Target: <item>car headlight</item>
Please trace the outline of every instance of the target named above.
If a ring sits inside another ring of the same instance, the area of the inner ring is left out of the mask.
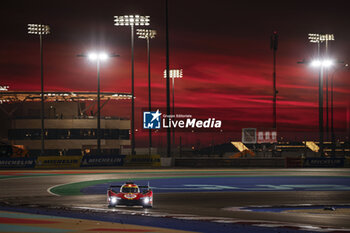
[[[144,197],[143,200],[144,204],[148,204],[150,202],[150,198],[148,197]]]
[[[116,204],[117,202],[117,197],[110,197],[110,203],[112,204]]]

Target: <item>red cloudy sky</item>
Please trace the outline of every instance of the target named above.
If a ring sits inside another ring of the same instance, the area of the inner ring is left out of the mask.
[[[208,116],[230,121],[228,128],[236,132],[228,132],[224,139],[238,139],[242,127],[269,128],[271,124],[272,108],[272,52],[270,48],[270,35],[273,30],[277,30],[280,36],[277,58],[278,118],[279,135],[286,137],[282,132],[301,131],[305,129],[316,133],[318,129],[318,72],[306,65],[298,65],[297,61],[314,57],[316,48],[314,44],[308,43],[307,33],[334,33],[335,41],[330,42],[330,57],[349,63],[350,45],[350,17],[346,5],[347,1],[263,1],[259,3],[230,1],[169,0],[170,60],[170,68],[183,68],[184,77],[180,80],[175,80],[175,107],[208,109]],[[139,0],[121,1],[117,0],[85,1],[33,1],[7,1],[1,6],[0,69],[0,85],[9,85],[11,90],[40,90],[39,38],[27,34],[27,23],[39,23],[50,24],[51,34],[44,38],[45,74],[45,90],[96,91],[96,68],[94,64],[75,55],[99,49],[120,54],[121,58],[112,58],[101,66],[101,91],[130,92],[130,27],[114,27],[113,15],[138,14],[151,16],[151,27],[157,30],[158,35],[151,41],[152,77],[152,105],[156,108],[165,106],[166,98],[165,81],[162,76],[165,65],[164,0]],[[335,83],[336,129],[344,133],[349,126],[350,87],[349,70],[339,65],[331,69],[330,76],[334,75]],[[140,39],[135,39],[135,86],[136,106],[142,108],[148,105],[146,42]],[[121,115],[128,116],[130,101],[109,104],[104,110],[103,115]],[[140,110],[137,114],[136,128],[141,129]],[[140,131],[135,135],[141,139],[145,133]],[[217,113],[214,108],[228,109]],[[291,139],[297,138],[293,133]]]

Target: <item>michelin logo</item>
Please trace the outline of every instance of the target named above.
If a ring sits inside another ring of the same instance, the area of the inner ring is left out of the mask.
[[[160,116],[162,115],[160,114],[159,109],[155,112],[143,112],[143,128],[146,129],[160,129],[161,123]]]

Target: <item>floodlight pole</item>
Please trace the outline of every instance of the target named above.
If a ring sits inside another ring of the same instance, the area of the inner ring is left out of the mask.
[[[42,34],[39,35],[40,43],[40,59],[41,69],[40,67],[41,73],[41,155],[44,155],[45,153],[45,144],[44,140],[45,136],[44,127],[44,119],[45,115],[44,110],[44,88],[43,69],[43,43]]]
[[[148,102],[149,111],[151,111],[151,75],[150,58],[150,37],[148,36],[146,37],[147,43],[147,52],[148,70],[148,96],[149,104]],[[152,131],[153,130],[149,129],[149,156],[151,156],[152,140]]]
[[[333,88],[334,82],[334,73],[331,78],[331,132],[332,148],[332,156],[335,157],[335,141],[334,124],[334,108],[333,110],[334,106],[333,104],[334,96],[334,92]]]
[[[40,66],[41,86],[41,118],[41,155],[44,155],[45,151],[45,144],[44,146],[45,141],[44,118],[45,118],[44,101],[44,85],[43,58],[43,35],[46,35],[50,33],[50,28],[48,25],[38,24],[28,24],[28,33],[30,34],[34,34],[39,35],[40,47]]]
[[[131,65],[131,79],[132,97],[132,110],[131,129],[131,145],[132,147],[131,154],[134,155],[136,154],[135,149],[135,136],[134,111],[135,107],[134,86],[134,26],[135,25],[131,24],[131,54],[132,58]]]
[[[323,139],[324,141],[324,132],[323,123],[324,125],[323,118],[323,64],[321,64],[319,68],[319,147],[320,157],[323,157],[324,155],[324,149],[323,151],[324,144]],[[311,43],[317,43],[317,57],[320,61],[320,48],[322,40],[321,39],[321,35],[317,34],[309,34],[309,38]]]
[[[327,46],[328,40],[334,40],[334,35],[330,34],[321,35],[319,34],[309,34],[309,39],[311,43],[317,43],[317,49],[318,63],[321,63],[314,66],[319,66],[319,147],[320,157],[324,157],[324,137],[323,106],[323,83],[324,67],[326,68],[330,66],[331,64],[327,65],[322,62],[320,62],[320,48],[321,42],[326,41],[326,48]],[[327,105],[328,105],[328,86],[327,88]],[[332,114],[332,121],[333,119],[333,111]],[[326,55],[327,53],[327,47],[326,49]],[[327,116],[327,122],[328,120],[328,114]],[[337,63],[341,63],[343,62],[339,62]],[[333,102],[333,98],[332,96],[332,100]],[[328,110],[328,106],[327,106],[327,110]],[[303,63],[305,62],[300,62]],[[327,126],[328,128],[328,123]]]
[[[108,58],[109,57],[118,57],[121,55],[113,54],[106,54],[102,53],[102,56],[100,52],[100,54],[91,53],[90,55],[82,54],[76,55],[79,57],[89,57],[89,59],[94,60],[96,60],[97,74],[97,130],[96,134],[97,138],[97,155],[101,155],[101,123],[100,125],[101,117],[101,106],[100,102],[101,98],[100,91],[100,75],[101,59],[103,60]],[[91,58],[90,56],[91,54]]]
[[[148,73],[148,111],[151,111],[151,74],[150,55],[150,40],[155,37],[156,33],[156,31],[155,30],[147,29],[137,29],[137,30],[136,34],[139,35],[139,38],[144,39],[146,39],[147,49],[147,53]],[[149,156],[151,156],[152,140],[152,131],[153,130],[149,129]]]
[[[324,138],[323,131],[324,133],[323,122],[323,66],[320,66],[319,75],[319,140],[320,156],[323,157],[324,155]],[[320,46],[320,44],[317,45]]]
[[[323,122],[324,124],[323,117],[323,65],[321,65],[319,69],[319,148],[320,156],[323,157],[324,155],[324,133]],[[317,45],[317,49],[318,59],[320,58],[320,47],[321,43],[318,39]]]
[[[339,69],[340,67],[337,67],[339,68],[335,70],[330,78],[331,86],[331,106],[331,132],[332,150],[332,156],[335,157],[336,155],[336,150],[335,152],[336,147],[335,140],[334,123],[334,77],[336,73]],[[341,67],[349,67],[348,66],[348,64],[346,64]],[[339,61],[338,63],[343,63],[343,61]]]
[[[134,114],[135,108],[134,84],[134,25],[139,26],[148,26],[150,21],[149,16],[131,15],[130,16],[126,15],[124,16],[114,16],[115,18],[115,26],[131,26],[131,54],[132,58],[131,65],[131,85],[132,92],[131,121],[131,154],[134,155],[136,154],[135,149],[135,124],[134,120],[135,120]]]
[[[174,92],[175,88],[174,85],[175,81],[174,83],[175,76],[173,77],[172,78],[172,113],[175,117],[175,105]],[[172,134],[173,140],[173,148],[174,158],[175,156],[175,150],[176,152],[175,143],[175,128],[176,127],[172,128],[172,130],[173,136]]]
[[[165,16],[166,20],[165,24],[166,28],[166,110],[168,117],[170,114],[170,83],[169,60],[169,33],[168,26],[169,28],[168,17],[168,0],[165,0]],[[167,157],[171,157],[171,129],[169,128],[167,128]]]
[[[175,83],[174,79],[177,78],[182,78],[182,69],[173,69],[169,71],[170,77],[172,80],[172,113],[174,116],[175,118],[175,94],[174,96],[175,90]],[[174,148],[173,153],[174,151],[173,155],[175,156],[175,127],[172,128],[173,144]],[[167,71],[165,68],[164,73],[164,78],[167,78]]]
[[[325,72],[326,90],[326,133],[327,141],[329,138],[329,83],[329,79],[328,75],[329,73],[327,69]],[[325,45],[325,52],[326,58],[328,55],[328,41],[330,41],[334,40],[334,35],[332,34],[326,34],[324,35]]]
[[[97,88],[98,86],[97,95],[98,106],[97,117],[98,117],[97,122],[97,152],[100,157],[101,154],[101,129],[100,122],[101,116],[100,112],[101,108],[100,103],[100,59],[97,59]]]
[[[329,99],[328,76],[328,69],[326,69],[324,73],[325,77],[326,87],[326,140],[330,139],[329,138]],[[328,40],[325,40],[325,54],[327,58],[328,56]]]

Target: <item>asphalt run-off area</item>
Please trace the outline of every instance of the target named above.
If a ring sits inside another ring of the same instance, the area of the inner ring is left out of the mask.
[[[159,178],[150,177],[146,178],[140,178],[129,180],[141,184],[149,184],[155,193],[189,192],[208,192],[231,191],[317,191],[333,191],[331,190],[345,191],[350,190],[350,177],[321,177],[317,176],[313,177],[305,176],[237,176],[233,175],[229,176],[217,176],[212,176],[163,177]],[[109,186],[121,184],[128,180],[118,179],[113,180],[97,180],[73,183],[57,186],[51,189],[50,192],[60,195],[98,194],[105,194]]]
[[[350,216],[350,169],[344,169],[168,169],[128,169],[112,170],[32,170],[0,171],[0,193],[1,211],[0,232],[18,232],[28,225],[28,232],[87,232],[93,231],[120,232],[264,232],[350,232],[350,224],[348,220]],[[128,180],[140,185],[150,185],[154,193],[154,209],[143,209],[139,207],[128,207],[108,208],[106,200],[106,191],[110,185],[122,184]],[[84,228],[73,227],[82,222],[86,223]],[[54,226],[50,221],[57,222]]]

